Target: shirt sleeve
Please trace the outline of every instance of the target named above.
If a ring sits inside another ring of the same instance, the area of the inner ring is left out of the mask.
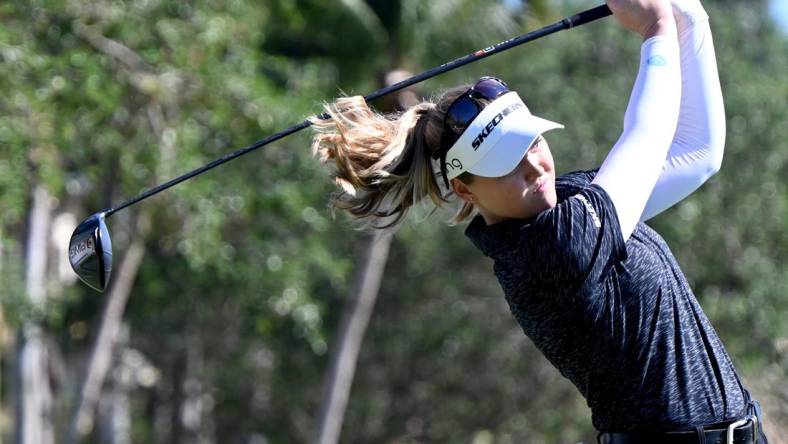
[[[724,107],[715,54],[708,17],[698,3],[700,9],[680,16],[684,19],[678,21],[681,64],[682,91],[678,125],[661,174],[644,209],[641,220],[647,220],[676,204],[696,190],[721,168],[726,132]],[[691,8],[691,2],[685,2],[677,6]]]
[[[576,293],[588,279],[599,279],[605,271],[626,259],[626,249],[615,208],[607,192],[600,185],[592,184],[558,204],[554,208],[539,215],[534,222],[523,229],[520,251],[526,255],[523,260],[532,277],[537,280],[554,295],[571,295]]]
[[[606,157],[593,182],[604,188],[615,205],[624,240],[628,238],[639,221],[646,203],[662,170],[678,120],[681,90],[681,79],[678,42],[675,36],[668,34],[653,37],[645,41],[641,47],[641,62],[624,119],[624,126],[621,136]]]

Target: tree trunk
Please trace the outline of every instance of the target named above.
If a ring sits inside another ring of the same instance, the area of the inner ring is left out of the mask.
[[[179,350],[170,372],[171,376],[170,381],[172,393],[170,400],[171,406],[169,423],[170,427],[169,436],[169,444],[180,444],[183,433],[183,425],[180,418],[184,402],[184,393],[182,389],[182,382],[186,373],[187,359],[187,352],[183,350]]]
[[[10,330],[5,321],[2,305],[0,308],[0,381],[7,381],[3,378],[14,377],[7,374],[7,368],[13,359],[13,356],[10,350],[16,349],[12,339],[13,336],[9,334]],[[11,417],[12,413],[7,410],[13,403],[11,395],[11,390],[4,389],[0,391],[0,421],[5,422],[5,418]],[[0,236],[0,279],[2,279],[3,267],[3,260],[5,252],[2,246],[4,241]],[[0,436],[5,435],[7,431],[4,426],[0,426]]]
[[[52,396],[49,375],[48,354],[42,331],[33,319],[23,325],[18,344],[17,368],[18,388],[17,401],[16,442],[20,444],[52,444],[54,440],[52,425]],[[37,185],[34,189],[29,222],[29,227],[26,251],[26,291],[32,308],[35,313],[43,312],[46,300],[45,281],[46,271],[49,227],[51,220],[52,199],[42,185]]]
[[[134,387],[134,370],[123,358],[129,342],[129,326],[125,323],[121,323],[116,341],[112,352],[114,365],[110,374],[109,385],[108,389],[102,392],[99,402],[98,426],[99,444],[131,444],[131,418],[129,394]]]
[[[189,335],[187,343],[188,347],[185,353],[185,375],[178,389],[182,392],[179,418],[183,435],[181,441],[199,443],[214,443],[214,424],[212,418],[212,402],[210,378],[206,368],[202,341],[198,333],[193,331]]]
[[[18,371],[19,390],[17,404],[17,444],[54,444],[52,425],[52,396],[50,383],[48,375],[47,351],[42,331],[36,326],[26,326],[20,336],[17,361]]]
[[[131,244],[117,274],[102,314],[101,323],[89,360],[85,377],[80,387],[78,399],[70,424],[66,442],[70,444],[78,444],[93,428],[96,405],[108,371],[110,367],[113,347],[116,341],[126,304],[144,254],[144,234],[139,233],[134,236]]]
[[[334,444],[338,442],[360,350],[366,329],[376,301],[392,237],[392,233],[379,231],[375,235],[370,245],[366,262],[358,278],[356,289],[356,299],[347,305],[341,321],[339,340],[332,357],[329,375],[326,382],[320,414],[319,428],[314,440],[315,444]]]

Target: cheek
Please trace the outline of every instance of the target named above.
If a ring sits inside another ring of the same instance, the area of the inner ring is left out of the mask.
[[[554,169],[554,161],[550,151],[546,149],[543,157],[542,160],[542,167],[547,171],[553,171]]]
[[[502,188],[498,195],[502,198],[508,199],[521,197],[525,195],[529,186],[520,174],[513,174],[506,177],[502,184]]]
[[[514,178],[508,182],[504,192],[498,194],[497,199],[502,205],[506,205],[510,208],[517,208],[519,205],[512,206],[514,202],[520,202],[522,204],[528,201],[528,187],[526,182],[518,178]]]
[[[512,203],[520,200],[525,192],[524,187],[520,186],[513,180],[507,178],[507,180],[498,182],[494,188],[485,189],[483,194],[479,195],[481,201],[487,208],[501,214],[505,214],[512,209]]]

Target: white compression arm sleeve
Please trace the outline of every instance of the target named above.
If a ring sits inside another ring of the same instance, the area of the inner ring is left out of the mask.
[[[640,67],[625,115],[623,132],[603,163],[593,181],[604,189],[610,197],[616,210],[624,240],[628,239],[643,213],[644,208],[661,173],[676,127],[679,113],[681,82],[678,41],[674,33],[650,38],[642,44]]]
[[[655,216],[688,196],[720,169],[723,155],[726,130],[724,108],[711,33],[707,15],[696,1],[696,10],[689,12],[677,10],[677,21],[680,47],[682,87],[679,119],[675,135],[660,176],[641,216],[644,221]],[[692,2],[686,2],[688,7]]]

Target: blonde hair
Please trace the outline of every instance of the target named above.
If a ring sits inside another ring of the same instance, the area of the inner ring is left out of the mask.
[[[402,112],[385,115],[375,111],[359,96],[341,98],[324,107],[328,118],[314,117],[312,123],[317,132],[313,140],[313,151],[323,163],[334,162],[336,168],[333,178],[341,190],[332,197],[333,206],[349,213],[366,227],[382,229],[393,227],[402,222],[410,207],[427,196],[437,208],[450,202],[451,190],[442,191],[432,167],[432,154],[438,152],[446,109],[467,87],[463,86],[447,91],[436,104],[427,101],[417,104]],[[455,223],[463,221],[474,213],[473,203],[464,202],[450,222]]]

